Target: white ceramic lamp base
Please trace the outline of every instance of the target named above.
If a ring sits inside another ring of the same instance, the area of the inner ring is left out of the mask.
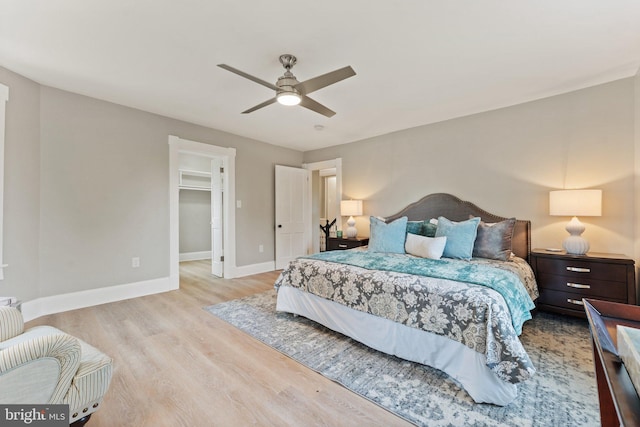
[[[357,235],[357,230],[355,226],[356,222],[352,215],[350,216],[347,222],[348,227],[345,232],[345,236],[348,238],[355,238]]]
[[[565,228],[570,235],[563,242],[563,247],[568,254],[579,255],[583,255],[587,253],[590,247],[588,241],[581,236],[585,229],[584,225],[574,216]]]

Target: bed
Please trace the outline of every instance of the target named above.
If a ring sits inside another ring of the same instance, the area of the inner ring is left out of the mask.
[[[517,397],[517,385],[535,374],[535,368],[518,338],[538,295],[534,277],[528,263],[530,251],[530,221],[497,216],[448,194],[439,193],[429,195],[384,219],[384,224],[378,225],[379,220],[372,218],[370,248],[326,252],[296,259],[283,270],[275,284],[278,293],[276,310],[306,317],[377,350],[439,369],[457,381],[475,402],[507,405]],[[455,247],[444,247],[444,257],[407,254],[392,250],[380,245],[381,237],[392,229],[404,228],[406,243],[417,238],[413,234],[416,226],[433,229],[432,219],[438,219],[437,235],[419,241],[437,242],[456,243],[458,229],[476,227],[473,258],[465,245],[462,258],[452,251]],[[501,242],[503,251],[508,244],[508,254],[486,255],[500,259],[483,258],[481,237],[495,236],[496,230],[509,224],[509,239]]]

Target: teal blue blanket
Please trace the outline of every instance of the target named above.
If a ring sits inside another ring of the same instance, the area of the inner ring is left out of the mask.
[[[485,286],[491,288],[502,295],[510,311],[513,326],[517,334],[521,335],[523,323],[531,318],[530,310],[534,309],[534,304],[517,274],[485,264],[477,264],[470,261],[447,259],[434,260],[430,259],[411,257],[399,254],[376,253],[360,250],[349,250],[347,251],[329,251],[307,256],[306,258],[351,265],[371,270],[382,270],[451,280]]]

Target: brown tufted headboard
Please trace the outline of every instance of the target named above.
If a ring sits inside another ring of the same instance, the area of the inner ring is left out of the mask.
[[[442,216],[454,221],[463,221],[469,219],[469,215],[481,217],[482,221],[487,222],[498,222],[509,218],[495,215],[488,212],[467,201],[463,201],[452,195],[444,193],[435,193],[424,197],[420,200],[406,207],[399,212],[386,218],[388,222],[406,215],[410,221],[428,220]],[[516,255],[528,261],[531,249],[531,222],[527,220],[517,220],[515,226],[512,241],[512,252]]]

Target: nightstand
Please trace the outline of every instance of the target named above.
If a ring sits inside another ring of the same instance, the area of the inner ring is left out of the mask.
[[[326,251],[337,250],[344,250],[368,245],[369,238],[360,237],[350,238],[346,238],[328,237],[326,245]]]
[[[592,252],[584,255],[571,255],[564,252],[554,252],[541,249],[535,249],[531,252],[530,261],[538,285],[540,296],[536,304],[540,310],[556,312],[581,317],[585,317],[582,298],[595,299],[636,305],[636,292],[634,260],[624,255]]]

